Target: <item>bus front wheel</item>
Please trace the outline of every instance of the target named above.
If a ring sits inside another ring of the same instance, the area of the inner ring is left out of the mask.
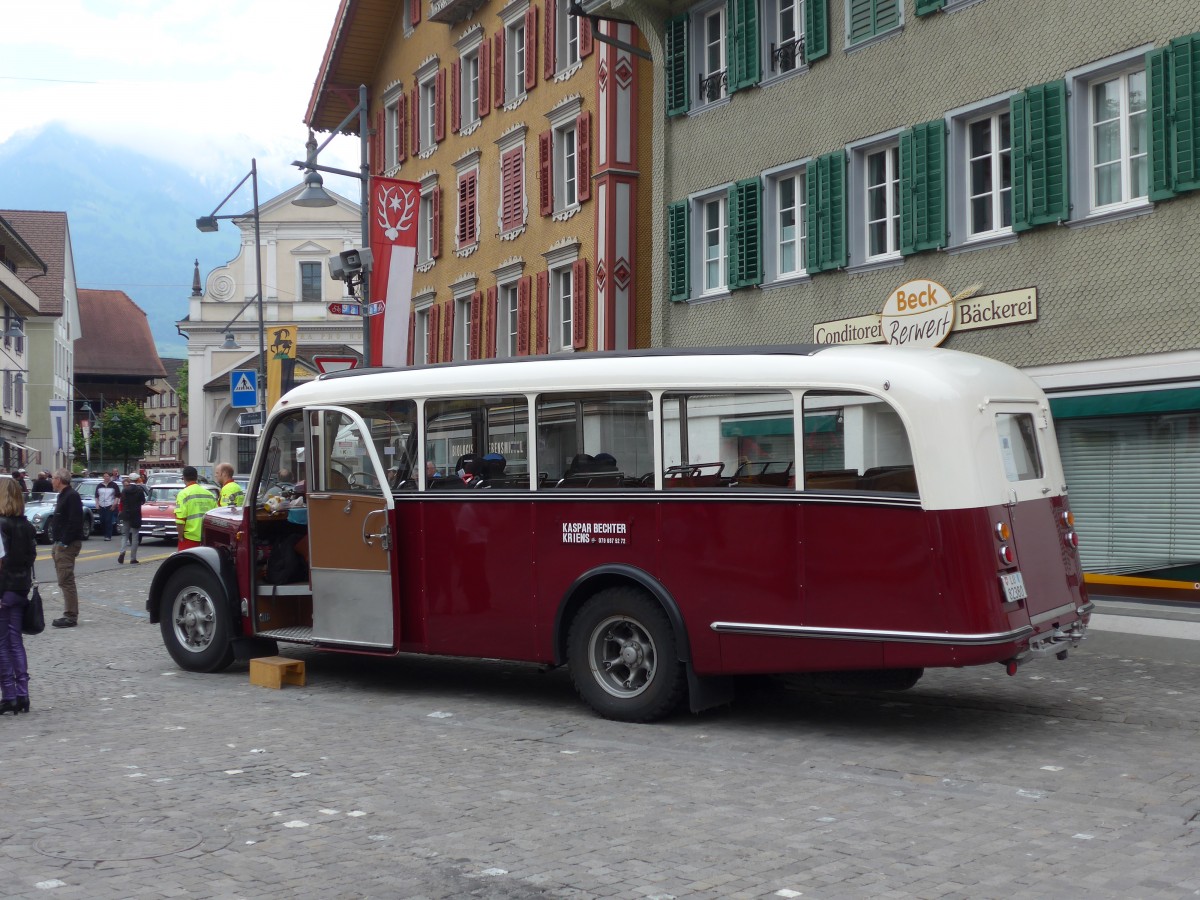
[[[234,658],[232,639],[233,624],[223,588],[213,573],[198,565],[189,565],[180,569],[169,578],[162,595],[160,613],[160,626],[164,642],[171,656],[182,669],[198,672],[217,672],[229,666]]]
[[[648,722],[669,715],[679,704],[687,687],[684,667],[677,657],[675,637],[669,620],[659,605],[642,591],[629,587],[614,587],[599,592],[585,603],[573,620],[568,637],[568,665],[576,690],[584,701],[601,716],[619,721]]]

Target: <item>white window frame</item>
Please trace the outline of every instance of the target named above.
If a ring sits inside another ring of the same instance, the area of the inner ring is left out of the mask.
[[[385,171],[392,172],[400,166],[399,157],[399,141],[406,140],[406,135],[400,133],[402,120],[400,107],[403,97],[399,84],[386,94],[384,100],[384,141]]]
[[[727,183],[689,196],[690,234],[689,258],[691,267],[692,299],[701,300],[712,299],[729,295],[728,276],[728,197],[731,184]],[[717,272],[717,280],[710,284],[706,277],[709,258],[708,249],[712,238],[715,238]],[[710,211],[715,210],[718,216],[714,224],[710,219]]]
[[[574,328],[573,313],[575,288],[573,265],[567,264],[548,270],[549,307],[548,312],[548,350],[553,353],[574,352]]]
[[[688,88],[692,100],[691,112],[701,111],[727,101],[729,97],[728,80],[729,65],[727,39],[728,19],[727,0],[718,0],[695,7],[690,11],[689,32],[690,37],[689,58],[694,63],[689,67],[691,83]],[[719,56],[720,68],[710,68],[708,61],[708,52],[710,45],[706,38],[708,22],[714,17],[718,18],[719,39],[716,44]],[[720,72],[724,74],[718,95],[710,100],[703,95],[699,87],[701,79]]]
[[[562,74],[578,67],[582,61],[579,52],[579,16],[570,15],[571,3],[567,0],[558,0],[555,9],[555,74]]]
[[[806,182],[808,158],[763,172],[762,244],[764,256],[764,276],[763,287],[776,286],[809,280],[806,267],[807,237],[807,199]],[[782,270],[782,207],[780,193],[781,185],[787,180],[794,180],[795,184],[792,212],[794,218],[795,268]]]
[[[525,145],[525,140],[528,129],[523,123],[507,132],[495,142],[499,151],[498,168],[499,194],[497,212],[497,227],[502,239],[511,239],[524,232],[528,221],[528,170],[529,160]],[[503,218],[504,191],[505,183],[503,172],[503,160],[513,149],[520,149],[522,162],[520,167],[521,173],[519,189],[521,196],[521,220],[518,226],[505,230]],[[480,188],[477,182],[477,196]]]
[[[899,172],[897,164],[899,137],[903,129],[897,129],[856,142],[847,147],[850,161],[847,190],[847,230],[850,261],[847,271],[854,272],[897,265],[902,262],[898,235],[899,205],[896,199]],[[896,150],[895,156],[890,155],[897,189],[885,195],[890,207],[889,222],[894,217],[896,226],[890,233],[896,243],[894,250],[889,246],[888,252],[869,256],[868,222],[867,163],[869,156],[883,150]]]
[[[580,205],[578,178],[578,139],[577,122],[582,110],[582,99],[577,96],[568,99],[551,110],[546,116],[551,126],[552,140],[552,205],[554,214],[558,215],[579,210]]]
[[[478,278],[473,275],[466,275],[451,284],[450,289],[455,318],[452,353],[454,361],[463,361],[470,358],[471,300],[477,288]]]
[[[456,256],[467,256],[475,252],[479,246],[481,234],[480,175],[480,163],[481,153],[477,150],[472,150],[455,162],[454,244]],[[475,180],[475,207],[474,211],[475,231],[472,242],[468,244],[460,244],[459,219],[458,219],[462,201],[461,196],[461,184],[463,177],[473,173]]]
[[[518,287],[519,279],[513,279],[497,284],[496,333],[496,358],[515,358],[517,354],[517,330],[519,326],[518,295]]]
[[[782,44],[783,22],[783,9],[790,4],[795,40],[804,45],[806,41],[804,10],[806,0],[762,0],[760,12],[761,20],[760,26],[761,34],[760,42],[762,79],[759,85],[765,85],[794,76],[809,69],[804,57],[797,52],[792,68],[784,70],[774,59],[773,48]]]
[[[460,135],[470,134],[480,124],[479,108],[480,64],[479,49],[483,41],[483,30],[478,26],[470,30],[457,41],[455,45],[459,53],[459,89]]]
[[[1148,196],[1150,176],[1148,151],[1145,157],[1147,194],[1139,197],[1129,197],[1127,119],[1121,122],[1122,140],[1122,200],[1098,207],[1095,203],[1094,164],[1095,160],[1092,91],[1096,85],[1135,72],[1145,72],[1145,55],[1154,45],[1148,44],[1067,72],[1069,134],[1067,139],[1071,155],[1069,170],[1071,201],[1071,225],[1090,225],[1144,214],[1152,210],[1153,205]],[[1147,81],[1144,88],[1147,95],[1143,121],[1146,129],[1144,149],[1149,150],[1149,86]],[[1122,115],[1128,111],[1128,91],[1122,90]]]
[[[504,26],[504,95],[506,107],[516,106],[526,98],[525,78],[525,59],[529,44],[529,36],[525,34],[525,15],[530,5],[529,0],[519,0],[510,4],[497,13]]]
[[[952,250],[970,250],[1012,242],[1017,238],[1012,226],[1011,121],[1009,132],[1008,162],[1010,167],[1008,188],[1010,225],[1001,225],[1003,215],[1001,179],[997,177],[995,163],[1002,163],[1004,151],[1000,144],[999,119],[1010,112],[1010,94],[1001,94],[951,111],[945,115],[948,136],[947,157],[947,205],[949,245]],[[992,209],[994,227],[989,231],[972,233],[971,182],[971,127],[987,118],[992,121],[992,147],[989,155],[993,163]]]
[[[850,39],[851,31],[851,3],[847,0],[844,5],[844,25],[845,49],[850,52],[866,47],[904,31],[906,17],[904,0],[898,0],[897,7],[898,17],[896,25],[891,28],[877,32],[852,44]]]
[[[296,277],[297,281],[296,302],[325,302],[324,267],[320,260],[312,260],[304,259],[297,261]],[[304,271],[306,266],[316,266],[318,294],[317,298],[309,299],[304,297]]]
[[[430,340],[429,330],[431,321],[430,313],[433,307],[433,298],[431,297],[418,305],[414,297],[414,346],[413,361],[414,365],[423,365],[430,364],[430,348],[436,346],[436,335]]]
[[[417,257],[416,262],[418,271],[428,271],[436,262],[432,254],[434,236],[433,231],[433,193],[437,186],[437,174],[433,173],[421,180],[417,227]],[[456,208],[456,232],[457,230],[457,206]]]
[[[424,155],[436,148],[435,127],[437,107],[436,92],[436,79],[437,75],[436,71],[431,75],[426,76],[417,83],[418,98],[420,144],[420,155]]]

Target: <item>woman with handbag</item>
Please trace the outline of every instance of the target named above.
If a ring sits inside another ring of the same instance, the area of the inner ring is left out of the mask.
[[[22,633],[24,615],[33,581],[33,570],[36,557],[36,532],[24,515],[24,496],[14,479],[2,479],[0,483],[0,544],[4,549],[0,564],[0,693],[0,715],[9,712],[16,714],[29,711],[27,658]]]

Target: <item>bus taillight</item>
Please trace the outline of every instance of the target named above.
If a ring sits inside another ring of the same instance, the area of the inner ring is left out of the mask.
[[[1064,527],[1071,528],[1074,524],[1074,514],[1069,510],[1062,510],[1060,513],[1060,521]]]
[[[1077,550],[1079,545],[1077,533],[1073,531],[1069,531],[1063,534],[1063,539],[1066,546],[1073,550]]]
[[[998,522],[995,527],[995,533],[998,539],[1003,542],[1008,540],[1010,537],[1010,529],[1007,523],[1003,522]]]
[[[1015,556],[1011,548],[1008,544],[1002,544],[998,549],[998,555],[1001,562],[1006,565],[1013,565],[1015,561]]]

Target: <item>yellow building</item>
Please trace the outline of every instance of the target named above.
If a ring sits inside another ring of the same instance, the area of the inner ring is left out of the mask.
[[[342,0],[305,119],[314,130],[332,131],[357,104],[360,83],[369,88],[371,174],[417,182],[422,188],[409,360],[428,362],[648,346],[651,284],[647,235],[639,248],[635,225],[650,221],[652,195],[643,175],[649,171],[649,103],[639,102],[639,83],[651,85],[650,64],[610,41],[639,41],[631,25],[590,21],[569,14],[567,0],[444,0],[399,2]]]

